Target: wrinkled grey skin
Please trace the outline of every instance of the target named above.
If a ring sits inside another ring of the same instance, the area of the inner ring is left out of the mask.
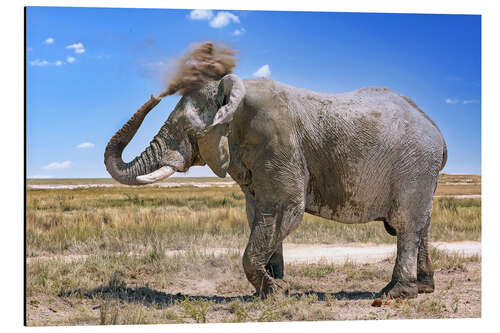
[[[105,154],[105,165],[114,178],[125,184],[137,184],[136,177],[153,171],[163,166],[170,166],[176,171],[187,171],[190,166],[207,164],[218,176],[224,177],[228,172],[245,193],[247,215],[251,233],[243,258],[244,272],[261,297],[286,288],[283,278],[282,242],[300,223],[305,212],[343,223],[365,223],[371,221],[383,221],[387,231],[397,237],[397,256],[391,282],[381,291],[391,297],[416,297],[418,292],[434,291],[433,272],[429,255],[428,240],[433,198],[439,172],[445,166],[447,153],[444,140],[435,123],[409,99],[385,88],[370,87],[343,94],[321,94],[293,87],[267,79],[242,80],[232,74],[183,96],[146,151],[129,163],[122,162],[121,151],[132,138],[147,112],[160,101],[152,97],[110,141]]]

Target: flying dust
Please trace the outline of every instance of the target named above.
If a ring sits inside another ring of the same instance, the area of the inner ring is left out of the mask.
[[[177,93],[180,95],[184,95],[203,86],[207,82],[213,80],[219,80],[224,76],[232,72],[237,58],[234,56],[237,51],[221,44],[215,44],[211,42],[191,44],[189,52],[177,60],[173,69],[167,75],[167,87],[159,96],[160,98]]]

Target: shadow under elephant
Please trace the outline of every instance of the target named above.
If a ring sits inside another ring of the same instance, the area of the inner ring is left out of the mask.
[[[169,307],[187,299],[190,300],[197,300],[210,301],[217,304],[228,303],[235,301],[245,302],[252,302],[259,297],[254,295],[229,296],[207,295],[192,295],[180,293],[172,294],[150,288],[146,286],[142,286],[128,287],[124,284],[116,285],[111,285],[107,284],[90,290],[79,289],[60,294],[59,296],[67,297],[73,295],[91,299],[99,298],[106,299],[116,299],[122,302],[133,303],[139,303],[148,306],[155,306],[160,308]],[[286,293],[286,296],[299,299],[307,296],[316,295],[318,301],[324,301],[329,297],[339,300],[369,300],[380,296],[378,292],[362,291],[342,291],[331,293],[310,290],[305,292]],[[99,308],[99,305],[93,309]]]

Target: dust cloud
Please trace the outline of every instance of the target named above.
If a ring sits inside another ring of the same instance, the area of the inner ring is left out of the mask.
[[[210,42],[192,44],[189,51],[175,62],[175,66],[167,72],[167,88],[158,97],[163,97],[177,93],[180,95],[184,95],[203,86],[207,82],[213,80],[219,80],[224,76],[232,72],[237,59],[235,56],[236,51],[222,44],[215,44]]]

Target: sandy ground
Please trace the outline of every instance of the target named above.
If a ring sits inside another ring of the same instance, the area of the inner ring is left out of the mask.
[[[368,263],[374,263],[394,256],[396,252],[396,244],[372,245],[362,244],[358,246],[350,244],[345,246],[339,245],[299,244],[285,243],[283,248],[285,262],[292,263],[335,263],[340,264],[348,261],[361,264]],[[455,253],[467,257],[475,255],[481,255],[481,242],[466,241],[468,242],[453,242],[449,243],[441,242],[430,243],[439,250],[443,250],[450,254]],[[28,263],[40,260],[53,260],[62,258],[69,262],[75,260],[85,259],[89,255],[67,255],[65,256],[43,256],[27,258]],[[233,252],[238,252],[242,255],[244,250],[227,248],[209,248],[201,251],[208,255],[218,255]],[[168,256],[172,256],[184,254],[183,250],[172,250],[165,253]],[[139,253],[129,253],[129,255],[142,255]]]
[[[273,303],[252,302],[253,289],[241,272],[235,275],[232,271],[215,273],[208,278],[199,274],[177,277],[170,284],[160,287],[151,287],[130,283],[122,290],[104,289],[83,297],[75,296],[36,295],[27,299],[28,326],[63,325],[96,325],[100,323],[105,312],[106,324],[112,324],[111,317],[115,314],[118,319],[116,324],[173,323],[191,323],[200,322],[199,315],[204,308],[206,321],[211,323],[248,321],[355,320],[431,318],[481,318],[481,262],[464,263],[453,267],[437,269],[434,276],[436,289],[434,293],[419,295],[416,299],[402,300],[383,300],[380,307],[373,306],[376,293],[388,283],[393,266],[393,260],[384,260],[376,263],[344,267],[340,266],[324,272],[308,264],[286,264],[287,274],[285,280],[290,288],[288,297]],[[187,298],[193,299],[188,308],[177,303]],[[106,299],[114,304],[110,310],[102,311]],[[209,302],[202,306],[196,301]],[[311,275],[309,269],[320,274]]]
[[[347,261],[358,263],[374,263],[394,256],[396,252],[396,244],[367,246],[363,245],[357,246],[325,246],[297,244],[284,244],[284,258],[285,262],[302,263],[315,263],[319,262],[338,263],[343,263]],[[454,242],[450,243],[438,242],[432,243],[433,246],[450,254],[456,253],[466,257],[474,255],[481,255],[481,242]]]

